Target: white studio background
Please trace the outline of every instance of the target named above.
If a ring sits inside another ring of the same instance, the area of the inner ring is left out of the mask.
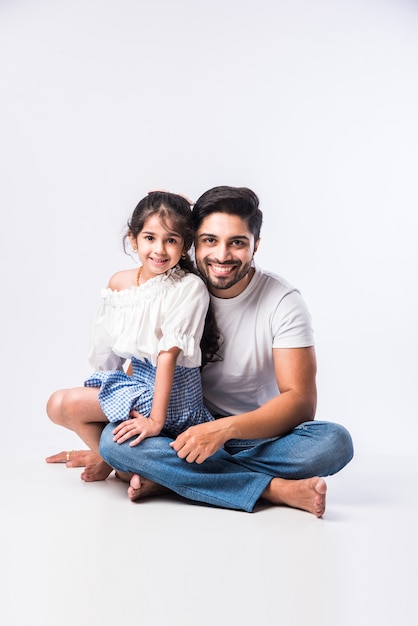
[[[317,342],[319,401],[317,418],[343,422],[352,432],[358,454],[416,452],[417,260],[415,213],[417,207],[418,83],[418,4],[410,0],[152,0],[0,0],[0,109],[2,340],[2,446],[15,455],[17,439],[36,458],[79,444],[73,435],[48,423],[44,403],[55,388],[79,385],[90,372],[87,360],[88,336],[101,289],[113,272],[134,263],[122,251],[121,240],[127,218],[139,199],[150,189],[163,188],[196,197],[212,186],[222,184],[250,186],[259,195],[265,220],[257,263],[286,277],[301,289],[313,316]]]

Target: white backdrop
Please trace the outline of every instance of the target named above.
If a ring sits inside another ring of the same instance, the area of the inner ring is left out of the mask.
[[[166,188],[195,198],[211,186],[222,184],[250,186],[259,195],[265,220],[257,263],[286,277],[301,289],[313,316],[317,342],[319,402],[317,418],[339,421],[351,430],[358,454],[416,452],[417,250],[414,214],[417,208],[418,82],[418,4],[410,0],[152,0],[0,0],[0,111],[2,339],[2,447],[16,451],[17,440],[37,458],[77,443],[76,437],[48,423],[44,404],[53,389],[80,384],[89,371],[86,346],[101,287],[112,272],[134,263],[122,253],[121,239],[127,218],[137,202],[150,188]]]

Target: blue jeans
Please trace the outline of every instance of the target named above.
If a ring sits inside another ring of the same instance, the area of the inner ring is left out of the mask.
[[[111,423],[104,428],[100,443],[100,454],[107,463],[117,470],[138,474],[168,488],[181,496],[191,500],[215,506],[251,512],[266,487],[274,477],[293,479],[332,475],[340,470],[352,459],[353,451],[351,436],[345,428],[338,424],[320,421],[304,422],[286,435],[266,440],[231,440],[221,449],[201,464],[189,463],[178,457],[176,452],[169,446],[171,439],[163,436],[148,438],[132,448],[127,441],[119,445],[113,441],[113,431],[117,424]]]

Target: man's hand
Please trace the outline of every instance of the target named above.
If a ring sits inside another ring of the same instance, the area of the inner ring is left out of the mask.
[[[192,426],[178,436],[170,445],[177,453],[179,457],[186,460],[187,462],[201,464],[223,446],[229,437],[226,437],[226,430],[224,426],[227,423],[221,424],[228,418],[221,418],[221,419]]]

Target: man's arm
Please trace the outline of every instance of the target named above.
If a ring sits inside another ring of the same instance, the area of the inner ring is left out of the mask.
[[[179,457],[191,462],[201,463],[219,449],[230,439],[260,439],[278,436],[288,432],[303,422],[314,419],[317,399],[316,386],[316,359],[314,347],[307,348],[273,349],[273,359],[277,382],[280,393],[260,407],[250,412],[218,419],[214,422],[210,422],[191,427],[177,437],[171,445],[177,452]]]

